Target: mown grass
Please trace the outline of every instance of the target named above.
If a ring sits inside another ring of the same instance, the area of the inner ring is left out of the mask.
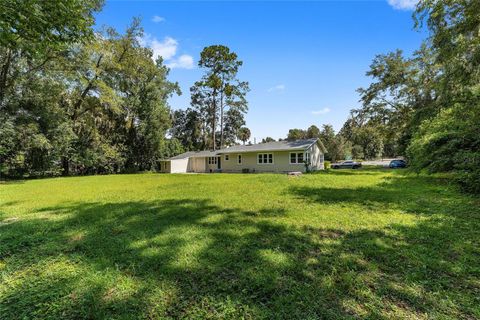
[[[480,216],[478,200],[458,193],[445,179],[411,175],[399,171],[369,170],[324,172],[295,178],[272,174],[251,175],[229,174],[197,175],[172,175],[150,174],[78,177],[0,183],[0,319],[70,319],[75,318],[148,319],[237,319],[282,318],[286,319],[405,318],[471,319],[480,318]]]

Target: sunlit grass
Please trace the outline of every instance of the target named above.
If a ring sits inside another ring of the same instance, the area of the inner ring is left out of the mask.
[[[478,201],[457,192],[445,179],[411,175],[398,171],[368,169],[324,172],[296,177],[272,174],[163,175],[159,174],[96,176],[8,182],[0,184],[0,319],[121,318],[175,319],[180,318],[283,318],[288,319],[341,318],[480,318],[480,213]]]

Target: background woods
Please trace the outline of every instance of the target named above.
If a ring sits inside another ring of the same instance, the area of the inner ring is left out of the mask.
[[[167,103],[170,96],[180,94],[179,85],[168,80],[168,70],[161,58],[154,61],[152,51],[142,44],[143,31],[139,19],[134,19],[125,32],[121,33],[111,28],[94,29],[95,15],[104,5],[100,0],[21,1],[17,0],[3,0],[0,5],[0,172],[5,177],[107,173],[155,170],[159,159],[188,150],[216,149],[257,138],[264,142],[272,141],[272,137],[254,137],[246,125],[248,83],[237,78],[237,74],[243,63],[233,51],[222,45],[211,45],[202,50],[198,64],[203,74],[190,89],[192,103],[188,109],[172,111]],[[328,152],[327,159],[336,161],[349,157],[365,159],[405,156],[414,170],[431,172],[451,172],[467,191],[480,192],[480,6],[480,2],[467,0],[424,0],[419,2],[413,17],[416,28],[429,30],[428,36],[413,55],[406,57],[401,49],[375,56],[367,73],[372,80],[371,84],[358,90],[361,106],[353,110],[341,129],[336,133],[330,125],[290,130],[287,139],[320,137]]]

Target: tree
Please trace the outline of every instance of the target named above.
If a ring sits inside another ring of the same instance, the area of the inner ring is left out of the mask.
[[[290,129],[287,136],[287,140],[294,140],[305,139],[306,137],[306,132],[304,131],[306,130],[294,128],[296,129]]]
[[[335,160],[338,150],[336,150],[337,147],[335,146],[336,142],[336,137],[335,132],[332,125],[328,124],[322,126],[322,130],[319,134],[319,137],[326,149],[327,150],[326,155],[326,159],[330,161]]]
[[[135,170],[146,170],[154,168],[158,160],[166,154],[165,134],[170,124],[167,98],[175,93],[179,93],[177,84],[167,81],[168,69],[163,65],[161,59],[153,62],[151,50],[141,46],[138,39],[143,35],[139,20],[135,20],[123,36],[109,27],[100,33],[71,42],[66,40],[58,44],[50,43],[49,51],[56,54],[45,61],[41,55],[21,56],[11,60],[10,70],[24,70],[28,65],[36,66],[38,61],[42,67],[32,69],[27,73],[16,72],[15,81],[6,80],[14,89],[5,91],[2,107],[2,123],[0,127],[0,134],[5,140],[0,146],[3,170],[7,175],[30,176],[46,175],[104,173]],[[33,47],[37,45],[34,39],[22,39]],[[8,52],[2,46],[0,52]],[[23,2],[27,7],[32,2]]]
[[[408,153],[412,167],[417,171],[424,170],[432,172],[452,171],[462,187],[469,192],[480,193],[480,154],[479,150],[480,142],[480,90],[478,86],[480,82],[480,37],[478,33],[480,5],[479,1],[427,0],[419,3],[415,15],[417,27],[421,27],[425,22],[430,32],[429,42],[431,46],[433,64],[439,69],[437,76],[432,85],[436,93],[433,112],[421,122],[418,130],[414,132],[412,142],[408,148]]]
[[[267,137],[263,139],[262,139],[261,143],[263,143],[276,142],[274,141],[276,140],[271,137]]]
[[[248,141],[250,138],[251,134],[250,129],[247,128],[247,127],[243,127],[239,129],[238,134],[238,139],[243,142],[244,146],[247,140]]]
[[[224,137],[224,144],[229,146],[235,144],[240,128],[246,124],[244,117],[244,114],[235,108],[231,108],[225,112],[225,116],[224,133],[223,131]]]
[[[366,159],[377,159],[383,156],[383,141],[381,133],[378,129],[371,125],[369,125],[358,128],[356,133],[359,144],[362,146],[364,157]]]
[[[228,47],[220,45],[214,45],[202,49],[200,60],[198,66],[206,70],[200,81],[197,81],[191,89],[191,105],[207,119],[210,129],[212,149],[216,150],[216,137],[217,127],[220,126],[220,147],[224,146],[224,126],[225,122],[226,108],[234,109],[243,114],[248,110],[248,106],[245,96],[249,89],[247,82],[242,82],[237,79],[238,70],[242,63],[234,52],[231,52]]]
[[[306,138],[319,138],[320,136],[320,130],[317,126],[313,125],[311,125],[307,130],[306,134]]]
[[[14,94],[16,85],[23,79],[30,77],[35,73],[45,69],[54,60],[59,56],[71,45],[85,40],[93,35],[93,31],[91,27],[94,23],[94,12],[101,8],[103,1],[99,0],[74,0],[38,1],[2,0],[0,7],[0,111],[4,106],[4,99],[10,94]]]
[[[180,142],[185,150],[203,150],[206,146],[204,139],[205,136],[204,131],[205,129],[204,122],[199,113],[195,110],[189,108],[186,110],[177,110],[172,113],[172,128],[169,130],[172,137]]]

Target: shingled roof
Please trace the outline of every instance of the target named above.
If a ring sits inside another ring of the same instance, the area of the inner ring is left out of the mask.
[[[186,152],[176,156],[170,158],[167,160],[174,160],[198,157],[211,157],[216,156],[221,154],[236,153],[259,152],[282,151],[306,150],[314,144],[320,141],[317,137],[313,139],[290,140],[286,140],[264,143],[255,144],[247,145],[237,145],[215,151],[194,151]],[[325,153],[325,147],[320,143],[321,148]]]
[[[191,152],[186,152],[170,158],[167,160],[176,160],[189,158],[200,157],[210,157],[215,156],[218,154],[218,150],[217,152],[209,151],[189,151]]]
[[[260,152],[265,151],[278,151],[301,150],[306,150],[319,140],[316,138],[314,139],[290,140],[286,140],[264,143],[255,144],[249,145],[237,145],[227,148],[216,151],[221,154],[230,153]]]

